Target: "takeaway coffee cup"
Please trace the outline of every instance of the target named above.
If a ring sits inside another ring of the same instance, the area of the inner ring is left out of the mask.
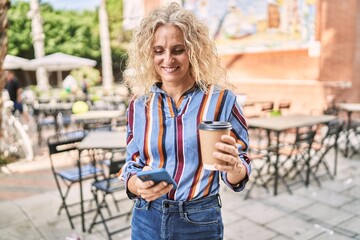
[[[226,122],[212,121],[203,121],[199,126],[200,143],[202,160],[203,166],[205,169],[212,170],[216,170],[214,166],[215,163],[223,163],[213,157],[213,152],[216,151],[215,145],[217,142],[221,142],[221,135],[229,135],[232,127],[230,123]]]

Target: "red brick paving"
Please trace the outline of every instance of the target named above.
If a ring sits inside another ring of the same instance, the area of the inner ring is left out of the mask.
[[[21,173],[5,174],[0,173],[0,201],[5,200],[12,200],[27,197],[33,195],[39,194],[47,191],[51,191],[56,190],[56,184],[50,169],[48,170],[41,170],[30,172]]]

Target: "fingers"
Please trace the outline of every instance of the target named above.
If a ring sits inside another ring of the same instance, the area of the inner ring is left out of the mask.
[[[235,138],[232,137],[228,135],[223,135],[221,138],[222,142],[216,142],[215,146],[218,150],[213,153],[213,156],[218,159],[224,162],[223,164],[217,164],[216,163],[215,168],[220,171],[230,172],[235,171],[239,163],[238,150]]]
[[[161,196],[169,192],[173,187],[173,185],[165,182],[161,182],[157,184],[153,181],[149,180],[150,181],[143,181],[138,178],[136,181],[136,185],[138,193],[142,198],[149,202],[155,200]],[[153,169],[149,166],[145,166],[142,171],[148,171]]]
[[[238,157],[237,155],[235,156],[231,154],[224,152],[219,152],[217,151],[213,153],[213,156],[218,159],[224,162],[224,164],[231,165],[236,165],[238,162]]]
[[[240,174],[243,170],[244,166],[240,159],[239,158],[231,157],[231,159],[230,161],[225,163],[226,164],[216,164],[214,165],[215,169],[219,170],[219,171],[231,173]],[[222,158],[223,159],[226,157]],[[229,154],[228,156],[230,156]]]
[[[221,140],[225,143],[236,146],[236,139],[233,137],[229,135],[222,135],[221,138]]]
[[[149,183],[150,187],[146,188],[139,188],[138,191],[139,195],[144,199],[149,202],[155,200],[161,196],[167,193],[171,190],[173,186],[170,184],[165,183],[167,182],[161,182],[155,185],[153,181],[148,181],[143,183]]]
[[[142,171],[148,171],[153,169],[151,167],[146,165],[146,166],[143,167]]]
[[[214,168],[215,166],[215,170],[216,169],[219,171],[226,172],[230,172],[235,170],[235,165],[227,165],[219,164],[215,164]]]
[[[219,151],[220,152],[234,156],[238,157],[238,149],[237,147],[235,138],[232,137],[228,135],[223,135],[221,139],[223,141],[221,142],[217,142],[215,145],[215,146]]]
[[[154,182],[150,180],[148,181],[143,181],[138,178],[136,182],[136,185],[139,190],[142,189],[146,189],[152,187],[154,184]]]

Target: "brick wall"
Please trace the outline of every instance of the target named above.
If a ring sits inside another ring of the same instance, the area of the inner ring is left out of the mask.
[[[344,81],[351,82],[352,86],[351,88],[343,87],[332,87],[328,92],[335,95],[338,101],[355,102],[360,102],[360,62],[359,58],[360,44],[360,0],[354,0],[339,1],[333,0],[322,0],[320,3],[320,38],[322,45],[322,52],[320,60],[320,72],[319,79],[327,83],[330,81]]]
[[[319,109],[326,108],[327,104],[326,99],[328,95],[335,95],[337,101],[354,102],[360,102],[360,0],[319,0],[318,7],[317,39],[321,42],[321,53],[319,57],[309,57],[307,50],[276,52],[223,56],[222,63],[230,71],[230,80],[240,87],[238,91],[255,99],[272,98],[276,100],[280,98],[292,98],[298,104],[293,110],[297,112],[305,110],[311,112],[310,108]],[[310,89],[307,81],[314,81],[318,81]],[[279,84],[279,80],[288,81],[289,85],[285,84]],[[293,80],[297,81],[294,88]],[[351,83],[351,87],[347,84],[341,83]]]
[[[298,50],[294,51],[284,51],[264,53],[222,56],[223,65],[230,71],[238,74],[239,78],[247,78],[262,79],[266,78],[273,79],[318,79],[319,71],[319,59],[310,57],[309,58],[307,50]]]

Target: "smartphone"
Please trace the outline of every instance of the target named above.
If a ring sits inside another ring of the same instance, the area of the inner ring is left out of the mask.
[[[151,180],[155,182],[156,183],[160,183],[158,182],[164,181],[170,184],[172,184],[174,189],[177,188],[177,185],[173,178],[172,178],[166,170],[162,168],[157,168],[159,169],[154,169],[147,171],[138,172],[137,175],[137,177],[141,179],[143,181],[147,181]]]

